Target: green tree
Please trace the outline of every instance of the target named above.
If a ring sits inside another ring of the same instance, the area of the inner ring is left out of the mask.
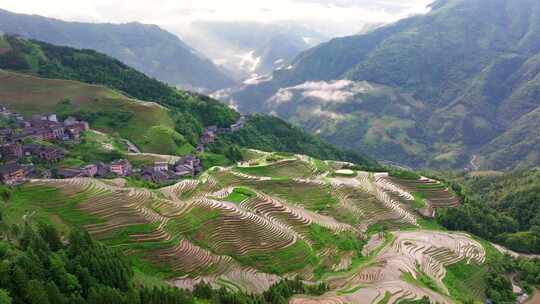
[[[48,298],[47,290],[45,289],[44,284],[40,281],[34,280],[30,280],[27,285],[25,289],[25,296],[27,300],[30,304],[46,304],[50,303],[49,299]]]
[[[10,304],[12,303],[12,299],[9,295],[9,293],[5,290],[4,289],[0,289],[0,304]]]
[[[46,224],[39,224],[38,227],[38,232],[42,239],[48,244],[49,248],[53,251],[57,251],[62,248],[62,244],[60,236],[58,232],[54,226]]]

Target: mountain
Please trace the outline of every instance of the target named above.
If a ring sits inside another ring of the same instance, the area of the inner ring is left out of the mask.
[[[214,90],[230,86],[235,83],[227,75],[206,58],[172,34],[154,25],[147,25],[138,23],[118,24],[105,24],[69,22],[33,15],[16,14],[0,9],[0,32],[19,35],[58,45],[62,45],[85,49],[93,49],[111,56],[151,76],[175,86],[192,89]]]
[[[0,103],[8,104],[27,114],[42,113],[54,109],[63,110],[65,115],[75,115],[102,121],[101,115],[108,118],[109,131],[113,130],[133,141],[147,152],[156,152],[167,154],[185,153],[186,143],[194,147],[206,126],[228,127],[236,121],[240,115],[225,105],[206,96],[182,91],[151,78],[111,57],[92,50],[82,50],[57,46],[42,42],[9,36],[0,36],[0,69],[12,70],[34,75],[33,82],[27,77],[15,77],[10,73],[6,73],[4,86],[9,94],[4,95],[0,94]],[[223,138],[223,143],[214,152],[221,155],[230,154],[230,149],[237,150],[238,144],[251,148],[267,149],[284,152],[305,153],[322,158],[351,161],[367,168],[379,168],[378,164],[370,158],[355,152],[343,151],[302,130],[280,120],[262,117],[247,118],[246,135],[240,139],[231,140]],[[162,106],[159,111],[161,118],[149,122],[144,119],[155,119],[150,116],[144,118],[144,111],[123,111],[121,107],[115,108],[110,102],[92,102],[96,99],[101,101],[103,96],[124,96],[115,98],[134,100],[142,100],[144,104],[153,104],[146,101],[152,101]],[[74,90],[71,85],[64,85],[52,86],[55,90],[42,92],[43,88],[55,82],[42,78],[71,80],[77,82],[80,89]],[[86,88],[95,88],[79,82],[109,87],[102,95]],[[62,105],[66,98],[74,102],[68,107]],[[146,128],[160,121],[167,121],[154,128]],[[172,137],[183,138],[176,143],[170,143]],[[130,121],[134,117],[139,117],[141,122]],[[28,90],[37,93],[27,95]],[[169,147],[166,151],[162,150],[163,146]],[[100,115],[88,115],[95,112]],[[129,136],[122,132],[129,131]],[[83,94],[88,91],[92,91],[87,95]]]
[[[275,71],[271,77],[216,95],[245,112],[269,112],[296,123],[338,145],[377,156],[382,159],[417,167],[451,168],[476,167],[506,169],[540,163],[539,153],[534,148],[538,140],[536,112],[540,110],[538,101],[539,81],[540,24],[536,21],[540,13],[540,5],[537,1],[481,0],[446,0],[433,3],[429,14],[411,17],[360,35],[334,39],[302,53],[288,67]]]
[[[194,22],[184,29],[181,29],[179,33],[183,39],[203,52],[216,63],[230,71],[239,79],[251,78],[269,73],[278,68],[285,66],[300,53],[330,38],[328,36],[306,26],[284,22],[263,23],[253,22],[200,22]]]
[[[252,115],[240,131],[220,136],[207,152],[197,154],[205,164],[205,172],[163,187],[137,181],[137,177],[44,179],[35,178],[14,187],[0,184],[0,303],[236,303],[240,304],[365,303],[508,303],[515,302],[514,285],[528,291],[540,284],[538,261],[503,255],[510,251],[462,231],[447,231],[440,223],[451,229],[486,230],[493,218],[520,229],[504,231],[508,245],[516,249],[536,252],[537,217],[534,204],[538,178],[535,171],[481,183],[508,190],[492,205],[502,214],[480,214],[478,223],[469,220],[479,201],[499,196],[490,189],[479,190],[480,200],[461,187],[460,180],[444,181],[394,169],[384,172],[375,162],[356,153],[342,151],[275,117]],[[80,50],[12,36],[0,36],[0,102],[27,115],[52,111],[62,116],[75,115],[102,132],[86,131],[80,143],[47,143],[64,146],[73,163],[94,162],[106,150],[116,151],[116,158],[133,156],[120,149],[126,137],[154,154],[136,154],[132,161],[136,170],[158,159],[167,161],[182,153],[197,140],[204,126],[227,126],[238,120],[239,113],[206,96],[184,92],[151,78],[113,58],[91,50]],[[333,157],[339,160],[325,160],[305,154]],[[353,159],[356,164],[340,160]],[[3,118],[5,125],[14,123]]]

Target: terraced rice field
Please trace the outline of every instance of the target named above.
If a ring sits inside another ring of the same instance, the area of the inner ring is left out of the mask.
[[[446,275],[446,266],[463,261],[467,263],[483,263],[485,259],[485,251],[481,245],[465,234],[419,231],[406,232],[393,232],[395,238],[390,244],[386,245],[372,261],[348,276],[340,277],[331,281],[331,286],[339,291],[332,291],[318,299],[299,296],[290,301],[295,304],[312,303],[379,303],[383,300],[387,303],[397,303],[402,300],[410,300],[419,299],[425,296],[438,303],[454,303],[447,293],[441,279]],[[428,277],[440,286],[438,292],[424,285],[417,279],[422,275]],[[403,280],[404,273],[413,280]]]
[[[138,258],[150,269],[170,278],[173,285],[188,288],[203,280],[214,285],[254,292],[262,292],[281,278],[301,275],[305,280],[326,282],[333,288],[330,293],[318,299],[296,297],[291,303],[358,303],[377,303],[383,299],[389,303],[426,296],[441,303],[450,303],[443,281],[447,266],[460,262],[482,263],[485,255],[482,246],[464,235],[415,230],[406,232],[382,232],[370,237],[370,228],[384,223],[387,228],[414,227],[421,216],[409,207],[407,201],[414,200],[411,189],[440,190],[433,181],[397,181],[383,175],[360,171],[345,177],[332,175],[333,164],[300,156],[268,163],[268,154],[252,152],[254,156],[265,157],[266,165],[244,170],[237,166],[229,168],[214,167],[195,180],[186,180],[158,190],[125,187],[125,183],[83,178],[60,180],[34,180],[25,186],[25,193],[34,193],[23,201],[58,217],[65,223],[87,229],[93,236]],[[440,289],[436,291],[420,284],[421,278],[429,278]]]
[[[284,178],[304,178],[312,176],[317,173],[317,168],[309,162],[298,159],[284,159],[276,162],[264,165],[246,166],[239,166],[233,169],[234,171],[250,175],[257,176]]]
[[[429,208],[435,210],[438,208],[447,208],[456,207],[460,204],[459,200],[453,192],[441,182],[428,178],[422,176],[419,180],[391,177],[387,174],[382,173],[377,175],[377,183],[381,185],[384,189],[397,195],[402,199],[406,201],[415,201],[422,200],[427,204]]]

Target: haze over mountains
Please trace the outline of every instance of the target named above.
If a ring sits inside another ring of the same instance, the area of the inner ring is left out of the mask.
[[[191,24],[180,32],[183,39],[210,58],[216,63],[224,67],[238,78],[244,79],[269,73],[288,64],[295,57],[303,51],[331,38],[328,34],[323,34],[318,31],[303,25],[290,22],[260,23],[256,22],[205,22],[199,21]]]
[[[228,100],[242,111],[249,112],[261,111],[272,112],[304,127],[339,145],[376,155],[381,159],[391,160],[414,166],[421,166],[462,168],[466,166],[506,169],[522,165],[536,165],[540,163],[538,131],[540,106],[538,95],[540,87],[538,69],[540,45],[539,2],[530,0],[518,1],[492,0],[446,0],[434,2],[430,14],[408,18],[365,34],[335,39],[302,53],[286,68],[275,71],[272,78],[256,84],[246,85],[228,96]]]
[[[93,49],[109,55],[160,80],[176,86],[197,90],[211,91],[233,85],[234,80],[200,53],[183,42],[176,36],[154,25],[149,25],[138,23],[123,24],[66,22],[60,20],[33,15],[16,14],[0,9],[0,32],[19,35],[55,44],[80,48]]]

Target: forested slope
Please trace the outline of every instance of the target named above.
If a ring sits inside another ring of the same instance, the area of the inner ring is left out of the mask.
[[[448,210],[439,215],[439,221],[450,229],[469,231],[477,235],[510,248],[517,251],[528,253],[540,253],[540,168],[520,170],[504,174],[470,175],[463,175],[452,178],[454,184],[453,188],[463,195],[464,203],[460,208]]]

